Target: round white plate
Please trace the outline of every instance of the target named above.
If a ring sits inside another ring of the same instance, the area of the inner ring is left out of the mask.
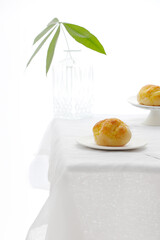
[[[128,102],[133,105],[137,107],[138,107],[150,110],[156,110],[160,109],[160,106],[151,106],[143,105],[138,103],[137,98],[136,96],[132,96],[128,98]]]
[[[129,98],[128,101],[131,104],[136,107],[137,107],[145,109],[150,110],[150,112],[147,118],[145,119],[144,124],[147,125],[156,126],[160,126],[160,106],[151,106],[143,105],[138,103],[137,98],[136,96],[133,96]]]
[[[77,140],[77,141],[79,144],[89,148],[104,150],[110,150],[114,151],[121,150],[128,150],[135,149],[143,147],[148,143],[143,140],[135,137],[132,137],[129,143],[124,146],[120,147],[112,147],[104,146],[100,146],[96,144],[93,136],[82,136],[84,137],[79,137]]]

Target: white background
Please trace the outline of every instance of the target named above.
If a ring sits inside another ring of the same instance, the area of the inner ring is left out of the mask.
[[[0,187],[1,191],[0,200],[0,238],[4,240],[14,239],[19,240],[24,239],[28,229],[48,195],[48,191],[35,189],[30,184],[28,174],[28,170],[44,131],[52,117],[52,92],[51,73],[49,73],[47,79],[45,73],[45,63],[46,49],[45,47],[35,58],[27,70],[26,64],[34,49],[32,45],[34,37],[44,28],[49,21],[56,17],[61,21],[72,23],[85,27],[97,37],[103,45],[106,51],[107,56],[96,53],[90,50],[84,49],[84,56],[88,56],[92,59],[94,64],[95,86],[95,98],[94,113],[117,114],[134,113],[139,114],[144,113],[144,110],[134,108],[127,103],[127,98],[132,95],[135,95],[142,85],[151,83],[160,85],[160,0],[100,0],[95,2],[90,0],[86,1],[64,0],[55,1],[45,0],[46,1],[38,0],[0,0],[0,7],[0,122],[0,159],[1,163],[0,172]],[[57,46],[57,50],[54,57],[54,61],[58,61],[59,57],[59,53],[61,49],[66,49],[61,40]]]

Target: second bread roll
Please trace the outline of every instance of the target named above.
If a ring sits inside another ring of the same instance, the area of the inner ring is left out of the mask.
[[[142,87],[139,92],[137,96],[137,101],[141,104],[151,106],[160,106],[160,86],[152,85],[147,85],[143,87]]]

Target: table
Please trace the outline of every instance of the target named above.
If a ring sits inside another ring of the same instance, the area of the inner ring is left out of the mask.
[[[76,120],[72,120],[54,119],[50,124],[45,134],[37,156],[45,156],[49,161],[49,169],[48,176],[50,184],[50,193],[47,200],[28,233],[27,240],[98,240],[160,240],[160,156],[159,152],[160,140],[160,127],[141,125],[142,119],[135,116],[124,116],[118,117],[129,125],[133,134],[137,137],[143,137],[148,143],[147,147],[135,150],[125,151],[103,151],[86,148],[80,145],[76,141],[76,137],[92,134],[92,126],[99,120],[109,116],[97,116],[90,119]]]

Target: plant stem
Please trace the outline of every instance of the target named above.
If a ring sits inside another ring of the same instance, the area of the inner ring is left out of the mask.
[[[72,60],[74,59],[72,58],[69,46],[66,35],[65,33],[62,25],[64,24],[60,22],[60,25],[65,38],[68,50],[68,52]]]

